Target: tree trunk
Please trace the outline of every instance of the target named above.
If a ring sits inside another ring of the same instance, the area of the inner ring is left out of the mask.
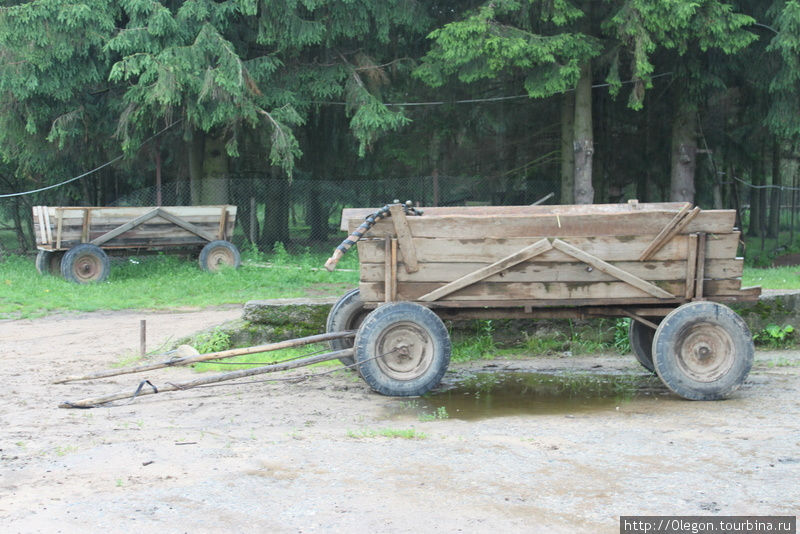
[[[276,242],[289,243],[289,207],[290,203],[288,178],[280,178],[282,172],[277,169],[273,169],[274,178],[266,180],[264,183],[267,202],[265,206],[264,222],[258,246],[263,250],[272,250]]]
[[[770,191],[770,210],[768,224],[768,237],[773,238],[778,238],[780,230],[781,189],[773,187]],[[784,183],[783,179],[785,170],[785,149],[782,148],[776,140],[773,144],[772,177],[772,184],[776,186],[780,186]]]
[[[574,130],[575,102],[574,94],[570,92],[562,94],[561,119],[561,187],[560,204],[574,204],[574,177],[575,177],[573,148]]]
[[[191,205],[197,205],[201,204],[201,187],[203,175],[204,134],[199,130],[194,129],[192,133],[192,137],[188,142],[188,161],[189,175],[190,197]]]
[[[679,201],[694,202],[695,196],[695,178],[697,145],[696,134],[696,127],[697,106],[691,101],[685,91],[678,90],[676,96],[675,117],[673,123],[672,133],[671,158],[670,201]]]
[[[229,160],[225,146],[226,142],[222,135],[206,135],[203,154],[203,167],[200,197],[200,204],[216,205],[228,203],[228,186]]]
[[[329,211],[324,206],[320,198],[320,189],[319,184],[315,181],[310,181],[307,188],[306,211],[306,223],[310,228],[310,239],[313,241],[325,241],[328,236],[328,221]]]
[[[575,91],[574,136],[573,142],[574,158],[574,202],[578,204],[591,204],[594,199],[594,190],[592,184],[592,167],[594,147],[593,142],[592,117],[591,63],[587,61],[581,68],[581,75]]]
[[[761,225],[762,221],[761,210],[762,203],[761,198],[762,189],[756,188],[749,188],[750,208],[750,218],[747,235],[753,237],[760,235]],[[762,178],[763,174],[757,163],[753,163],[751,167],[750,178],[750,182],[754,185],[763,185]],[[762,155],[763,158],[763,150]]]

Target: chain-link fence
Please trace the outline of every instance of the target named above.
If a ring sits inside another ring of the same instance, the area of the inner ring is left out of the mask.
[[[458,176],[422,176],[386,179],[311,180],[307,179],[279,180],[256,174],[244,174],[192,184],[189,180],[167,181],[160,188],[148,187],[113,194],[116,190],[104,191],[105,205],[130,206],[232,204],[237,206],[237,220],[233,241],[241,247],[253,245],[264,251],[271,250],[275,242],[282,242],[288,246],[328,246],[342,238],[339,228],[341,209],[348,207],[379,207],[394,200],[409,201],[425,206],[493,205],[525,205],[545,199],[545,203],[558,203],[560,184],[558,179],[505,179]],[[773,257],[800,248],[800,190],[790,187],[754,186],[738,180],[733,188],[730,183],[713,203],[737,210],[738,222],[747,240],[747,255],[751,263],[767,265]],[[31,207],[35,205],[73,205],[58,188],[34,195],[0,198],[0,251],[22,252],[34,249]]]

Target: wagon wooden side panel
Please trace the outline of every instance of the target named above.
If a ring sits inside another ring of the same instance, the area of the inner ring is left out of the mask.
[[[37,247],[41,250],[66,250],[80,243],[91,243],[108,249],[173,247],[201,245],[214,240],[228,240],[233,233],[237,208],[230,205],[212,206],[119,207],[65,207],[33,206],[33,217]]]
[[[619,205],[426,208],[423,216],[402,217],[403,226],[410,235],[403,244],[392,217],[379,221],[359,243],[361,297],[369,307],[390,300],[416,301],[435,308],[523,307],[647,305],[674,305],[696,299],[727,300],[756,299],[759,290],[741,290],[742,259],[736,257],[740,234],[734,227],[734,210],[702,210],[680,203]],[[343,223],[351,232],[361,221],[362,210],[344,210]],[[414,258],[414,269],[407,269],[409,250]]]

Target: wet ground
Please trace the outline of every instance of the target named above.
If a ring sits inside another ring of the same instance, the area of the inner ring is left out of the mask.
[[[729,401],[692,403],[675,397],[639,367],[633,358],[608,355],[495,361],[453,366],[440,389],[424,399],[395,399],[374,394],[355,374],[344,371],[299,383],[248,380],[235,385],[159,394],[116,406],[86,410],[58,409],[58,402],[133,388],[145,377],[156,385],[196,378],[192,370],[175,368],[84,383],[51,385],[57,377],[109,368],[137,346],[138,315],[123,312],[1,322],[3,401],[0,406],[0,518],[5,532],[344,532],[619,532],[619,515],[685,514],[694,515],[797,514],[800,492],[800,352],[759,352],[751,377]],[[153,344],[219,323],[235,309],[151,315]]]

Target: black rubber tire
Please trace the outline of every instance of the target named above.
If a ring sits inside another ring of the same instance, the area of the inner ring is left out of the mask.
[[[229,242],[224,240],[216,240],[206,244],[201,251],[198,260],[201,269],[210,272],[219,272],[224,264],[235,269],[241,265],[241,256],[236,246]]]
[[[646,325],[635,320],[631,319],[628,331],[628,334],[631,350],[637,360],[645,369],[654,374],[656,373],[653,361],[653,342],[655,330]]]
[[[337,332],[357,329],[370,311],[365,309],[358,289],[353,289],[342,296],[333,306],[329,312],[326,323],[326,333]],[[354,342],[353,338],[343,338],[330,341],[329,343],[332,351],[336,351],[354,347]],[[354,357],[339,358],[339,361],[346,366],[353,366],[355,362]]]
[[[443,322],[435,313],[421,305],[409,302],[392,302],[383,305],[368,314],[360,326],[355,339],[355,357],[361,376],[376,392],[390,396],[416,396],[423,395],[439,384],[450,362],[451,346],[449,335]],[[398,346],[406,346],[409,352],[405,353],[395,350]]]
[[[64,253],[60,251],[51,251],[39,250],[36,257],[35,264],[37,271],[42,275],[61,275],[61,263]]]
[[[727,397],[741,385],[749,374],[754,358],[754,346],[751,334],[745,322],[730,308],[715,302],[699,301],[681,306],[665,317],[656,331],[653,343],[654,364],[657,374],[668,388],[681,397],[692,400],[719,400]]]
[[[67,280],[78,283],[89,283],[102,282],[108,277],[110,270],[110,262],[106,253],[98,246],[88,243],[84,243],[75,246],[67,251],[62,259],[60,268],[62,276]]]

